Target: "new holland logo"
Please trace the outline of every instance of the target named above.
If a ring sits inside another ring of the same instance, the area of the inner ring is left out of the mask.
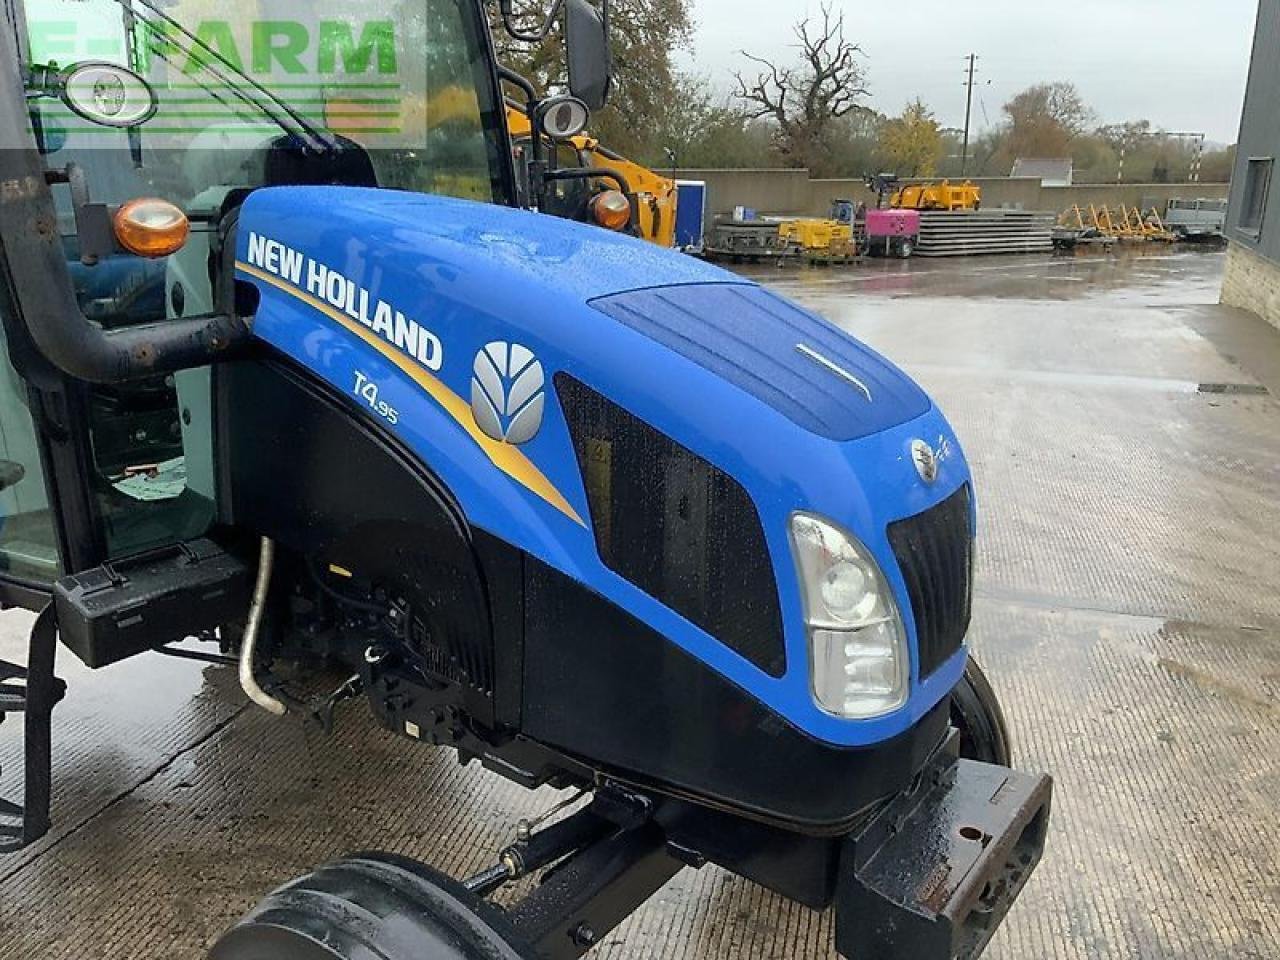
[[[932,484],[937,478],[941,464],[950,456],[950,443],[945,437],[939,436],[937,449],[920,439],[913,440],[911,446],[912,460],[919,476],[926,484]]]
[[[492,439],[517,445],[527,442],[536,435],[542,423],[545,401],[543,367],[530,350],[518,344],[493,342],[486,345],[475,357],[471,387],[471,410],[479,428]]]

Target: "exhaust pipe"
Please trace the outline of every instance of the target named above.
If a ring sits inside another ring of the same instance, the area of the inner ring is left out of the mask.
[[[274,542],[264,536],[261,540],[259,566],[247,622],[241,645],[239,664],[239,680],[242,688],[251,701],[276,716],[284,716],[287,711],[286,705],[261,687],[254,676],[254,657],[257,640],[265,610],[265,606],[271,578],[274,559]]]

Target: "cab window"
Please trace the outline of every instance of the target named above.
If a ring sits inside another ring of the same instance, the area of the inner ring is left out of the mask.
[[[0,576],[37,586],[48,584],[60,574],[54,525],[42,474],[38,438],[33,424],[26,387],[10,363],[7,348],[0,357]],[[0,346],[6,346],[4,328],[0,325]]]

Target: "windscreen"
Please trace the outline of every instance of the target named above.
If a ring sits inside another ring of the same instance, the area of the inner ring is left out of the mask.
[[[249,188],[286,179],[350,179],[360,166],[349,158],[326,169],[322,159],[298,160],[298,153],[320,154],[335,147],[367,156],[378,186],[492,201],[503,198],[501,130],[482,20],[475,0],[370,0],[360,3],[299,0],[29,0],[25,7],[26,59],[35,68],[102,60],[126,66],[146,79],[155,93],[157,112],[139,127],[127,130],[88,122],[54,96],[33,98],[32,130],[53,167],[79,160],[90,173],[94,200],[117,202],[143,194],[161,196],[185,208],[218,205],[229,189]]]

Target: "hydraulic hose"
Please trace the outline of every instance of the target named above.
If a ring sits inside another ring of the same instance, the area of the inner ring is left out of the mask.
[[[256,581],[240,651],[239,668],[239,682],[246,695],[256,704],[276,716],[284,716],[287,711],[286,705],[261,687],[254,676],[254,659],[256,644],[264,613],[271,578],[274,559],[274,542],[264,536],[261,540],[260,557]]]

